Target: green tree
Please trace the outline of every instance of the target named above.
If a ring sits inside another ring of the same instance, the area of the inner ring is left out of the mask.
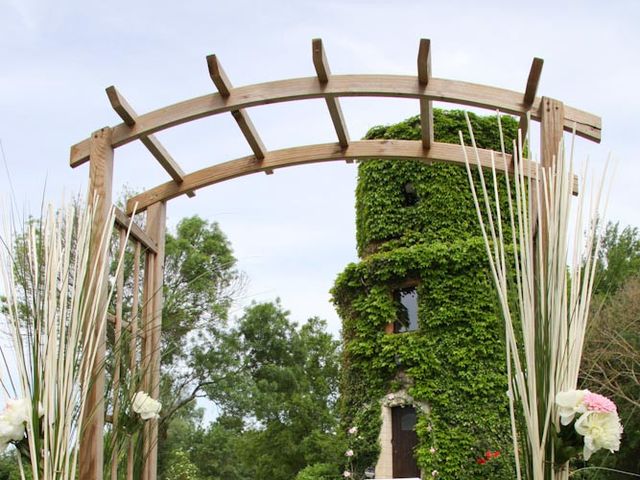
[[[597,275],[594,289],[595,293],[600,295],[613,294],[622,286],[629,277],[640,274],[640,233],[636,227],[627,226],[620,231],[619,223],[608,222],[603,237],[597,265]]]
[[[620,230],[619,223],[609,223],[605,230],[598,262],[594,289],[596,293],[592,307],[591,321],[587,331],[581,369],[581,387],[609,396],[613,399],[617,406],[625,430],[619,453],[598,452],[589,463],[593,465],[640,474],[640,461],[637,454],[640,448],[640,389],[640,325],[640,234],[637,228],[628,226]],[[587,470],[588,477],[593,479],[628,478],[628,476],[607,471]]]
[[[255,304],[248,307],[236,325],[227,332],[223,342],[227,351],[235,353],[224,392],[211,385],[203,386],[209,398],[219,404],[227,420],[214,424],[208,431],[207,436],[213,436],[225,451],[237,449],[233,455],[235,473],[277,480],[292,479],[299,470],[312,463],[333,462],[338,473],[338,459],[342,453],[342,448],[336,438],[337,418],[335,408],[337,396],[339,361],[339,343],[327,333],[325,321],[313,317],[300,326],[289,320],[289,313],[278,302]],[[235,474],[223,463],[209,456],[209,462],[216,463],[200,470],[209,472],[210,478],[218,478],[224,470],[228,478]],[[220,352],[201,350],[199,364],[220,370]],[[229,418],[242,419],[242,423],[230,427]]]
[[[171,456],[176,450],[188,451],[184,430],[191,431],[202,422],[202,412],[195,408],[195,399],[207,396],[203,388],[208,385],[212,391],[226,391],[225,381],[234,363],[228,342],[223,342],[223,333],[227,325],[229,309],[235,296],[242,288],[242,275],[236,268],[236,262],[230,243],[217,223],[211,223],[197,216],[181,219],[176,228],[175,234],[170,233],[166,235],[164,289],[165,302],[163,310],[161,355],[162,359],[161,396],[163,408],[159,434],[159,470],[162,474],[171,463]],[[216,358],[215,364],[202,366],[202,352],[212,352],[208,359]]]

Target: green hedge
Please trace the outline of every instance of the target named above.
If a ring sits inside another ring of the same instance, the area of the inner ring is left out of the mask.
[[[465,169],[457,166],[401,160],[369,160],[360,164],[356,197],[358,251],[363,258],[358,264],[350,264],[339,276],[332,291],[334,301],[342,319],[345,344],[341,399],[344,428],[357,425],[359,433],[353,444],[355,463],[359,472],[375,464],[379,453],[377,440],[381,425],[379,400],[386,394],[408,386],[398,372],[403,371],[409,379],[408,392],[416,401],[428,403],[432,410],[419,415],[417,460],[426,478],[435,470],[443,479],[513,479],[502,322],[487,267],[487,262]],[[419,301],[419,330],[411,333],[385,334],[384,329],[397,316],[392,291],[409,281],[417,282]],[[463,112],[434,110],[434,133],[436,141],[457,142],[458,130],[466,131]],[[419,117],[414,117],[396,125],[372,128],[366,138],[420,139]],[[471,115],[478,146],[500,150],[499,139],[495,118]],[[403,188],[408,183],[412,184],[419,199],[415,205],[407,206]],[[512,117],[503,117],[502,123],[508,137],[513,138],[518,124]],[[501,452],[501,456],[481,465],[476,462],[488,450]]]

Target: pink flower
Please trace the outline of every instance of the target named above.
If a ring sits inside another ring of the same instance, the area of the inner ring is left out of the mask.
[[[355,454],[354,453],[352,449],[350,449],[345,452],[345,456],[350,457],[351,457]]]
[[[355,426],[353,426],[348,429],[348,433],[351,435],[356,434],[358,432],[358,428]]]
[[[344,476],[342,477],[348,478],[352,476],[352,473],[349,471],[345,470],[342,475]]]
[[[616,405],[611,400],[604,396],[590,392],[585,393],[583,401],[588,411],[607,413],[613,412],[617,412]]]

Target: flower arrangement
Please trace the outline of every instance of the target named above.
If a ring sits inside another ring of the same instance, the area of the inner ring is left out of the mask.
[[[72,480],[76,478],[79,452],[78,445],[87,418],[94,414],[85,407],[90,386],[95,379],[93,366],[99,346],[93,332],[106,327],[107,307],[96,293],[108,289],[109,279],[99,260],[106,257],[114,221],[114,212],[110,213],[102,231],[93,233],[93,209],[68,205],[58,209],[51,206],[45,209],[40,220],[27,222],[22,231],[15,227],[15,217],[4,218],[3,225],[12,227],[0,239],[0,277],[3,294],[0,322],[8,337],[0,346],[0,352],[4,360],[0,367],[0,391],[6,407],[0,414],[0,446],[5,448],[10,444],[16,447],[17,458],[23,479],[27,469],[35,480]]]
[[[11,442],[17,447],[25,439],[26,425],[31,415],[31,402],[27,399],[8,399],[5,409],[0,414],[0,450],[4,451]]]
[[[506,156],[500,118],[498,114],[502,151],[498,156],[491,152],[490,175],[485,176],[469,119],[467,120],[477,171],[473,172],[461,131],[460,140],[466,162],[469,182],[503,318],[505,322],[507,385],[517,479],[548,480],[565,480],[569,478],[569,459],[573,457],[575,445],[583,441],[583,457],[588,458],[598,448],[617,449],[621,427],[611,403],[584,391],[571,390],[577,385],[600,242],[600,229],[604,199],[604,179],[587,195],[586,173],[581,176],[578,200],[574,202],[574,183],[573,158],[565,158],[562,142],[558,147],[552,167],[543,169],[538,163],[527,165],[522,155],[525,143],[520,134],[513,158]],[[508,174],[498,174],[496,166],[499,162]],[[576,414],[580,414],[572,428],[566,428]],[[500,209],[506,197],[507,208]]]
[[[606,397],[588,390],[571,390],[557,393],[555,401],[560,419],[561,427],[556,444],[556,458],[561,462],[565,462],[581,453],[585,461],[589,460],[592,454],[601,449],[606,449],[613,453],[619,450],[621,437],[623,430],[617,411],[616,405]]]

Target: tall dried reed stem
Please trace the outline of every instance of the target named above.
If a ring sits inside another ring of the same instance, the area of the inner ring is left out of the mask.
[[[537,167],[535,180],[525,175],[523,157],[523,142],[521,136],[514,147],[513,176],[504,173],[505,188],[500,188],[496,164],[501,161],[505,172],[510,171],[504,145],[498,159],[492,153],[491,184],[485,180],[470,122],[467,118],[479,181],[479,187],[460,132],[469,181],[505,325],[509,400],[516,464],[516,477],[534,480],[568,479],[568,465],[554,465],[554,437],[560,426],[554,400],[557,392],[576,388],[589,309],[599,245],[599,212],[605,203],[603,194],[604,178],[592,190],[592,196],[586,196],[586,170],[582,176],[579,199],[573,199],[573,147],[569,158],[565,159],[563,144],[559,146],[557,157],[551,168]],[[500,210],[505,201],[509,211]]]
[[[85,402],[92,380],[92,370],[98,345],[93,333],[96,327],[105,328],[107,312],[97,293],[109,280],[103,270],[89,268],[102,256],[107,259],[109,240],[113,227],[114,217],[113,210],[98,237],[99,245],[91,245],[92,210],[69,206],[57,210],[49,206],[40,222],[30,223],[25,232],[18,232],[15,227],[8,227],[0,254],[0,267],[6,299],[5,323],[11,335],[12,351],[2,354],[5,358],[1,381],[4,396],[11,398],[25,398],[31,401],[32,411],[26,429],[31,470],[34,480],[73,480],[76,476],[79,440],[85,417]]]

